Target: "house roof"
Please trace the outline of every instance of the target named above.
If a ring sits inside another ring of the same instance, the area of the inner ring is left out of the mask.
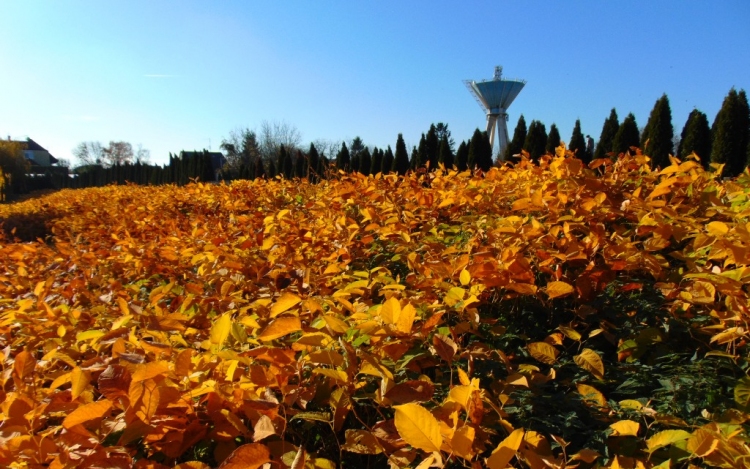
[[[50,159],[50,164],[58,163],[58,159],[51,155],[47,150],[32,139],[27,137],[26,141],[15,141],[15,142],[25,146],[25,149],[29,151],[39,151],[48,152]]]

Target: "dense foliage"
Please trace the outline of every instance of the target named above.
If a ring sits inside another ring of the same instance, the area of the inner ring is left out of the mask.
[[[0,421],[0,465],[11,467],[260,467],[271,461],[273,467],[502,467],[645,467],[693,464],[731,468],[747,465],[750,391],[746,342],[750,275],[750,175],[725,183],[694,160],[678,161],[655,173],[644,155],[595,160],[588,168],[560,146],[557,156],[476,173],[443,171],[369,177],[356,173],[317,183],[280,179],[153,187],[129,185],[64,191],[0,208],[4,237],[0,245]]]

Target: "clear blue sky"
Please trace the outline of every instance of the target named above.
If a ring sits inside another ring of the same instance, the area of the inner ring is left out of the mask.
[[[397,134],[402,132],[410,149],[433,122],[447,122],[457,143],[470,137],[474,129],[485,125],[483,113],[461,80],[491,78],[495,65],[503,65],[506,77],[527,79],[527,85],[509,109],[511,135],[519,115],[557,125],[565,141],[569,139],[575,120],[580,117],[583,131],[597,139],[611,108],[616,107],[621,120],[631,111],[643,127],[656,100],[665,92],[670,98],[675,128],[678,134],[693,107],[706,112],[711,123],[730,87],[750,91],[750,1],[450,1],[192,1],[140,0],[74,1],[0,0],[0,136],[31,137],[58,157],[72,159],[71,150],[82,140],[124,140],[150,149],[152,162],[165,163],[168,153],[210,147],[215,149],[234,127],[258,128],[262,120],[284,120],[300,129],[305,147],[315,139],[348,140],[359,135],[368,146],[395,146]]]

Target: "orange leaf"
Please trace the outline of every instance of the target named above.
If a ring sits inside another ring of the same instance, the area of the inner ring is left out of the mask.
[[[577,365],[593,374],[597,379],[604,379],[604,366],[601,357],[594,351],[585,347],[581,353],[581,354],[574,356],[574,360]]]
[[[499,444],[487,460],[486,464],[489,469],[504,469],[515,455],[519,448],[523,439],[524,433],[524,429],[516,429]]]
[[[270,341],[284,336],[302,329],[301,322],[299,318],[295,316],[285,316],[274,319],[259,335],[258,338],[264,341]]]
[[[85,423],[95,419],[103,417],[112,407],[112,402],[106,399],[105,399],[83,405],[77,408],[71,413],[67,415],[63,422],[63,427],[69,429],[77,425]]]
[[[560,281],[555,281],[548,283],[546,291],[550,299],[552,299],[568,295],[574,292],[574,287],[566,282]]]
[[[241,446],[235,449],[224,461],[219,467],[222,469],[256,469],[270,461],[270,451],[265,445],[258,443],[249,443]]]
[[[289,292],[285,292],[276,302],[271,308],[270,313],[270,317],[275,317],[293,307],[302,301],[300,297],[294,294]]]

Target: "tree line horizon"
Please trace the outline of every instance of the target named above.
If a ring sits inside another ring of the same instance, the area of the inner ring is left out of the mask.
[[[78,188],[128,182],[139,184],[186,184],[192,180],[209,181],[282,177],[289,178],[307,178],[314,183],[338,171],[357,172],[367,175],[393,172],[402,175],[421,168],[435,169],[442,164],[445,168],[489,170],[492,166],[520,160],[522,154],[534,162],[546,154],[554,154],[555,148],[563,142],[556,124],[551,124],[548,132],[543,122],[533,119],[528,126],[521,113],[506,152],[494,159],[487,132],[476,129],[470,139],[461,141],[457,148],[447,123],[431,124],[427,132],[422,134],[418,145],[408,152],[402,134],[398,134],[394,151],[389,144],[386,148],[368,147],[358,135],[349,142],[314,141],[303,151],[299,130],[288,124],[263,122],[259,132],[245,128],[233,130],[220,144],[226,162],[218,173],[207,150],[169,155],[169,164],[156,166],[138,157],[150,154],[139,147],[138,155],[125,153],[113,160],[111,151],[103,151],[104,158],[96,158],[97,152],[108,149],[97,142],[81,142],[74,151],[81,165],[74,170],[76,178],[52,174],[32,181],[31,190],[41,183],[57,188]],[[657,99],[646,125],[639,130],[634,114],[629,113],[621,123],[615,107],[605,120],[595,146],[589,136],[584,134],[578,118],[566,147],[587,165],[594,159],[611,158],[638,148],[650,157],[652,168],[669,166],[669,154],[683,159],[695,152],[707,170],[711,163],[724,164],[724,176],[735,177],[745,170],[750,159],[750,109],[745,91],[731,88],[710,127],[707,115],[698,109],[691,111],[679,135],[675,134],[669,100],[666,94]],[[131,147],[125,142],[110,142],[110,147]],[[0,167],[8,159],[0,150]]]

